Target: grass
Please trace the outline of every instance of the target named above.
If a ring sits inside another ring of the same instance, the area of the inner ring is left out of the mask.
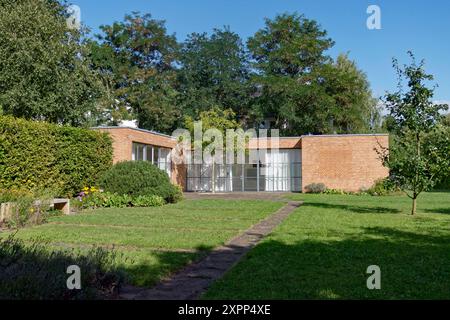
[[[204,295],[203,299],[450,299],[450,193],[439,192],[423,194],[418,201],[418,216],[410,216],[411,201],[406,196],[377,197],[363,196],[319,195],[290,195],[291,199],[304,200],[305,204],[297,210],[268,237],[255,248],[236,266],[220,280]],[[381,269],[381,290],[368,290],[366,285],[367,277],[366,270],[369,265],[378,265]]]
[[[79,250],[88,250],[91,246],[113,247],[120,253],[122,267],[130,276],[132,284],[140,286],[150,286],[180,268],[205,254],[211,249],[224,243],[234,236],[247,229],[283,206],[282,202],[256,201],[244,200],[240,201],[220,200],[187,200],[177,204],[154,208],[99,209],[72,216],[52,217],[47,224],[23,229],[17,233],[16,237],[30,242],[34,239],[38,238],[56,250],[60,248],[75,248]],[[8,233],[0,233],[0,237],[6,237]]]

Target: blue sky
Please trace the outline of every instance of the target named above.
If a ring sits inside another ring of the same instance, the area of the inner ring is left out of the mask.
[[[333,57],[342,52],[348,52],[350,56],[368,76],[374,95],[378,97],[384,94],[386,90],[395,90],[396,78],[391,62],[393,57],[397,57],[401,62],[409,62],[406,55],[406,50],[413,50],[418,58],[425,58],[427,71],[433,74],[440,87],[436,90],[435,101],[450,101],[450,0],[340,0],[184,0],[68,0],[81,8],[81,16],[83,23],[91,28],[95,34],[101,24],[110,24],[114,21],[122,20],[124,15],[133,11],[139,11],[143,13],[151,13],[154,18],[165,20],[169,33],[175,33],[180,42],[191,32],[209,32],[215,27],[229,26],[245,40],[264,25],[264,17],[274,17],[277,13],[292,12],[296,11],[318,21],[336,43],[329,53]],[[368,30],[366,26],[367,15],[366,10],[370,4],[378,5],[381,9],[382,30]]]

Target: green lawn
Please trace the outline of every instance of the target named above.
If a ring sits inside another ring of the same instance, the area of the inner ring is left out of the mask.
[[[385,197],[322,195],[290,195],[291,199],[304,200],[305,204],[297,210],[267,238],[248,254],[243,260],[212,287],[203,297],[209,299],[411,299],[450,299],[450,193],[428,193],[421,196],[418,203],[418,214],[414,217],[409,215],[411,204],[409,198],[398,196]],[[381,269],[381,290],[368,290],[366,286],[367,275],[366,270],[369,265],[378,265]]]
[[[122,266],[130,276],[134,285],[150,286],[162,278],[203,255],[213,248],[219,246],[282,207],[285,203],[264,201],[197,200],[187,200],[177,204],[154,208],[99,209],[72,216],[52,217],[47,224],[20,230],[16,236],[27,241],[37,238],[47,241],[52,248],[74,248],[83,250],[93,245],[98,246],[114,247],[122,255],[119,259]],[[8,233],[0,234],[5,237]]]

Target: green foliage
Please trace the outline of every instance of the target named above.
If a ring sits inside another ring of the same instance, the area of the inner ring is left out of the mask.
[[[376,181],[372,187],[364,192],[373,196],[384,196],[398,194],[400,190],[392,179],[388,178],[384,178],[386,179],[380,179]]]
[[[390,112],[390,127],[394,135],[394,140],[390,150],[384,149],[380,151],[384,164],[391,170],[391,177],[398,187],[407,192],[408,196],[413,200],[412,214],[416,213],[416,200],[421,193],[431,189],[448,174],[450,165],[450,138],[449,131],[445,126],[441,127],[440,123],[442,119],[441,111],[449,109],[447,105],[438,105],[433,102],[434,88],[427,87],[427,82],[432,81],[434,77],[424,71],[424,60],[417,64],[413,54],[409,52],[412,63],[401,68],[395,58],[393,64],[399,77],[398,91],[394,93],[388,93],[385,98],[387,107]],[[404,92],[405,80],[408,91]]]
[[[152,207],[161,206],[165,204],[165,202],[163,198],[159,196],[155,195],[145,195],[147,196],[141,195],[143,196],[139,196],[132,200],[132,205],[135,207]]]
[[[322,183],[314,183],[310,184],[305,187],[306,191],[306,193],[322,193],[326,191],[327,189],[327,187]]]
[[[114,125],[122,119],[137,118],[141,128],[167,133],[171,133],[180,114],[174,103],[177,93],[174,88],[175,74],[173,66],[178,48],[175,35],[168,35],[163,21],[152,19],[150,14],[133,13],[125,16],[124,21],[100,27],[103,33],[98,38],[99,42],[90,42],[91,56],[95,67],[102,74],[104,81],[113,91],[110,101],[111,107],[104,116]]]
[[[252,80],[259,90],[254,107],[261,120],[273,118],[274,127],[280,129],[282,135],[298,135],[312,133],[360,133],[374,129],[378,113],[366,77],[346,55],[340,55],[335,63],[324,53],[335,44],[316,21],[307,19],[303,15],[293,14],[276,15],[273,20],[267,18],[265,27],[248,40],[248,47],[255,62],[254,66],[257,71]]]
[[[82,196],[80,196],[76,199],[73,199],[75,203],[79,202],[79,208],[84,209],[112,208],[140,207],[147,207],[162,206],[165,204],[165,200],[161,196],[153,195],[142,195],[133,197],[127,194],[120,195],[116,193],[104,192],[96,191],[98,192],[91,192]]]
[[[0,190],[0,203],[9,206],[10,210],[9,214],[4,221],[0,221],[0,225],[2,222],[7,228],[16,229],[31,225],[38,225],[46,222],[49,217],[57,215],[61,213],[60,211],[52,211],[50,207],[53,198],[52,191],[46,190],[32,192],[28,190],[12,189],[7,190]]]
[[[166,202],[171,203],[177,202],[181,198],[180,189],[173,185],[166,173],[150,163],[145,161],[130,161],[128,162],[122,162],[115,165],[103,175],[100,181],[100,186],[107,192],[130,195],[134,198],[139,196],[154,195],[162,197]]]
[[[70,251],[56,251],[48,248],[48,244],[38,239],[31,240],[28,244],[12,236],[0,240],[0,300],[6,299],[11,300],[77,300],[113,298],[117,294],[117,290],[124,280],[124,275],[117,267],[117,254],[113,251],[109,251],[99,248],[94,248],[85,253]],[[67,277],[66,268],[71,265],[76,265],[80,267],[82,273],[81,278],[81,290],[69,290],[66,285]]]
[[[276,16],[273,20],[266,19],[266,26],[254,34],[245,45],[240,37],[228,28],[214,29],[212,33],[192,33],[182,44],[177,44],[175,37],[167,34],[164,22],[153,19],[147,14],[134,13],[125,17],[124,21],[101,27],[103,33],[96,42],[90,42],[91,56],[95,67],[103,76],[105,84],[115,92],[110,98],[111,108],[103,115],[112,124],[116,124],[122,119],[137,118],[140,127],[167,133],[183,124],[183,114],[197,120],[202,112],[217,109],[223,111],[231,109],[240,126],[252,129],[265,119],[273,119],[273,128],[281,129],[281,135],[298,135],[310,133],[357,133],[372,132],[379,129],[379,111],[373,98],[366,75],[345,55],[341,55],[334,61],[325,52],[335,44],[317,22],[298,14],[285,14]]]
[[[251,94],[253,90],[248,80],[250,73],[248,55],[242,40],[238,35],[226,27],[222,29],[214,29],[210,36],[206,33],[192,33],[183,44],[179,56],[181,67],[178,73],[177,89],[182,93],[178,100],[185,114],[195,117],[202,112],[214,108],[218,108],[222,110],[231,109],[235,114],[235,119],[246,119],[249,114],[249,106],[251,102]]]
[[[72,196],[86,185],[94,185],[101,174],[107,170],[112,164],[112,145],[111,140],[107,134],[85,129],[54,125],[43,122],[29,121],[8,116],[0,116],[0,189],[7,189],[13,188],[31,190],[53,190],[54,196]]]
[[[72,30],[67,27],[65,6],[56,0],[0,0],[0,105],[3,113],[29,119],[44,120],[51,122],[69,124],[77,126],[87,124],[97,115],[99,101],[106,92],[97,73],[91,69],[87,51],[82,39],[85,34],[84,30]]]
[[[347,195],[352,193],[348,192],[347,192],[343,190],[339,189],[330,189],[326,188],[326,190],[320,193],[324,194],[333,195]]]
[[[97,193],[92,193],[86,196],[81,199],[81,208],[86,209],[109,208],[123,208],[127,207],[131,204],[132,200],[131,196],[127,195],[119,195],[114,193],[104,192],[105,193],[99,192],[95,192]]]

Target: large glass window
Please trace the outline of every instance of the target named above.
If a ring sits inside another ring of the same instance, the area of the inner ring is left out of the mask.
[[[170,155],[171,149],[168,148],[158,147],[151,145],[144,144],[138,143],[133,143],[132,148],[132,161],[147,161],[155,165],[159,168],[167,173],[170,178],[171,174],[171,164]]]
[[[264,150],[258,154],[261,159],[259,164],[253,160],[259,158],[246,156],[246,164],[226,164],[220,165],[216,164],[213,173],[212,166],[207,164],[192,164],[187,166],[187,190],[209,192],[214,188],[216,192],[236,192],[249,191],[286,192],[290,191],[297,192],[301,191],[301,181],[302,177],[301,166],[301,149],[283,149],[276,151],[268,151]]]

